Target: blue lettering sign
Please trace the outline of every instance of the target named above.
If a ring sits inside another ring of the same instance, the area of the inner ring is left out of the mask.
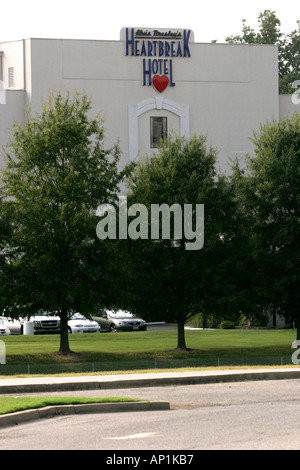
[[[154,56],[163,57],[191,57],[190,49],[189,48],[190,30],[183,30],[183,37],[182,41],[178,40],[167,41],[155,40],[147,39],[142,41],[135,39],[135,34],[133,28],[126,28],[126,55],[137,56],[141,56],[141,55],[150,57]]]
[[[141,54],[139,55],[144,56],[146,56],[147,55],[146,50],[146,48],[145,41],[142,42]]]
[[[131,39],[129,39],[129,30],[130,29],[126,28],[126,55],[129,55],[129,47],[131,47],[131,54],[133,57],[134,53],[134,30],[135,29],[131,28]]]
[[[148,59],[148,61],[145,60],[147,59],[143,59],[143,86],[147,85],[146,80],[148,77],[148,86],[151,86],[152,79],[151,76],[151,59]],[[147,61],[148,63],[148,67],[146,64]]]
[[[152,86],[152,75],[164,75],[168,76],[169,80],[169,86],[174,88],[175,84],[173,78],[173,64],[172,59],[147,59],[143,59],[143,86]]]
[[[134,28],[126,28],[126,33],[125,50],[126,56],[144,57],[142,62],[143,72],[143,86],[151,86],[153,75],[165,76],[164,80],[169,80],[168,84],[171,88],[175,86],[173,79],[173,65],[172,58],[177,57],[191,57],[189,43],[191,30],[184,30],[182,35],[179,31],[175,34],[170,31],[167,33],[156,31],[151,34],[151,32],[139,30],[135,33]],[[160,79],[163,77],[157,77]]]
[[[179,56],[182,57],[181,43],[179,42],[178,41],[177,54],[176,56],[179,57]]]
[[[183,42],[184,57],[190,57],[191,55],[189,49],[189,44],[190,30],[187,31],[185,30],[184,29]]]

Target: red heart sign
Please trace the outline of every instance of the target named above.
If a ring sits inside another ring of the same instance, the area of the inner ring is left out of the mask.
[[[155,75],[154,77],[153,75],[152,83],[156,90],[161,93],[162,92],[165,90],[169,83],[169,79],[166,75],[158,76],[160,75]]]

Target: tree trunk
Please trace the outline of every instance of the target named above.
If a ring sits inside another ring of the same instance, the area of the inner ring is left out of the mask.
[[[61,323],[60,342],[60,346],[59,353],[63,355],[68,355],[72,353],[72,352],[69,347],[69,342],[68,327],[67,323],[68,319],[67,311],[66,309],[62,309],[60,313]]]
[[[183,320],[179,320],[177,324],[178,337],[178,341],[177,348],[180,349],[185,349],[186,351],[185,335],[185,331],[184,327],[185,323]]]
[[[297,328],[296,336],[296,340],[300,340],[300,317],[297,317],[296,320],[296,330]]]

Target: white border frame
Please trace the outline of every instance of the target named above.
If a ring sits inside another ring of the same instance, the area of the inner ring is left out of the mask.
[[[138,149],[139,145],[138,138],[138,118],[146,112],[155,109],[165,109],[179,116],[180,120],[180,136],[189,138],[190,134],[189,113],[189,105],[181,105],[165,98],[161,96],[157,96],[140,102],[135,105],[128,105],[128,115],[129,137],[129,160],[135,160],[138,155]]]

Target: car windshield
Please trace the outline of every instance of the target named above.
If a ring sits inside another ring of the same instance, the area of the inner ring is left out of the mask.
[[[76,313],[72,315],[71,318],[72,320],[76,320],[80,319],[81,320],[85,319],[81,314],[77,313]]]
[[[34,315],[35,316],[49,316],[51,315],[47,312],[45,312],[41,310],[37,311]]]
[[[119,311],[107,311],[107,313],[110,317],[117,318],[134,318],[132,317],[136,316],[129,312],[121,310],[117,310]]]
[[[44,316],[49,317],[56,316],[58,315],[52,312],[49,312],[41,310],[37,310],[39,311],[35,312],[33,316],[36,317],[40,317]]]

